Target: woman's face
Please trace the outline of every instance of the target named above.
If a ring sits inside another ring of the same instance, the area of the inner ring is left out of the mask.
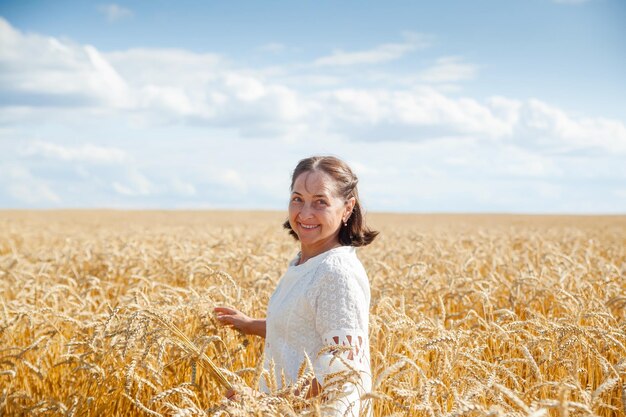
[[[354,197],[346,201],[337,194],[335,182],[326,172],[316,170],[300,174],[296,179],[292,190],[289,208],[289,224],[298,237],[303,251],[320,253],[333,247],[339,242],[338,237],[339,231],[343,221],[348,218],[354,206]]]

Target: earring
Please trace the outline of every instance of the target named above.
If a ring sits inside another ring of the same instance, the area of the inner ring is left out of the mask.
[[[347,221],[345,221],[344,224],[345,227],[347,227]]]

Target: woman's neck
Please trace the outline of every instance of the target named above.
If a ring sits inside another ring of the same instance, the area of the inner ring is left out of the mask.
[[[310,259],[327,251],[338,247],[342,246],[338,240],[334,240],[329,242],[329,243],[322,246],[316,247],[306,247],[301,244],[301,252],[299,261],[296,265],[301,265]]]

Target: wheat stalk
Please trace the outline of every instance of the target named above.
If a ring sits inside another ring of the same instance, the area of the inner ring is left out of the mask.
[[[202,360],[200,363],[202,367],[208,370],[210,375],[224,388],[228,390],[233,390],[233,387],[221,371],[206,354],[202,351],[175,325],[162,318],[160,314],[149,310],[143,311],[151,317],[157,320],[177,338],[177,340],[185,350]]]

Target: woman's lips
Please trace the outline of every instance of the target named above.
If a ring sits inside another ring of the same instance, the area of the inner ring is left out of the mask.
[[[320,226],[318,225],[304,225],[306,224],[299,223],[299,225],[302,229],[307,230],[313,230]]]

